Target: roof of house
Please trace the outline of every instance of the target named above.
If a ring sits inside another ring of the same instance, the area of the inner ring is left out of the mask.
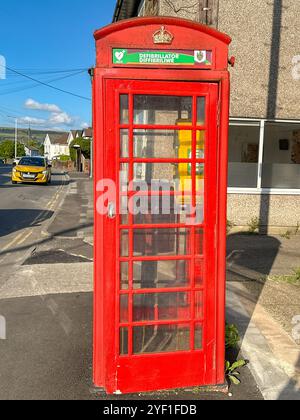
[[[68,133],[64,133],[62,136],[57,139],[53,141],[53,144],[62,145],[68,145],[68,139],[69,135]]]
[[[68,143],[69,133],[64,133],[59,135],[55,134],[48,133],[49,139],[50,137],[50,141],[52,144],[61,145],[68,145]]]
[[[83,131],[83,135],[86,137],[88,137],[92,138],[93,136],[93,130],[92,128],[88,128]]]
[[[76,137],[78,133],[80,137],[82,132],[83,131],[77,130],[71,130],[71,132],[74,138],[76,138]]]
[[[28,150],[35,151],[39,151],[39,149],[33,146],[24,145],[24,147],[28,149]]]

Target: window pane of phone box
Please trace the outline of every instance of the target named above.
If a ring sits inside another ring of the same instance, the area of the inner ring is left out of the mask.
[[[135,322],[152,321],[175,320],[189,320],[191,316],[191,297],[190,293],[182,292],[175,292],[173,293],[151,293],[134,295],[134,299],[133,318]]]
[[[120,95],[120,124],[128,124],[129,122],[129,99],[128,95]]]
[[[182,255],[186,256],[191,254],[191,233],[190,229],[136,229],[134,232],[134,256],[177,256]]]
[[[192,110],[193,104],[192,97],[171,96],[157,95],[134,95],[134,124],[143,125],[176,125],[179,120],[183,119],[192,121]]]
[[[190,325],[160,325],[158,326],[151,326],[135,327],[133,330],[133,348],[134,354],[147,354],[171,352],[190,351]]]
[[[167,288],[184,287],[188,287],[190,283],[191,269],[191,261],[177,260],[175,261],[147,261],[135,262],[133,266],[134,284],[134,290],[143,289]]]
[[[180,159],[191,159],[194,157],[192,152],[193,136],[193,130],[150,130],[136,129],[134,132],[134,158],[140,158],[157,159],[161,158]],[[205,131],[197,131],[197,152],[196,159],[204,159],[205,155],[204,149],[205,147],[204,143],[205,135]],[[179,127],[185,123],[178,123]]]
[[[120,355],[128,355],[128,328],[120,328]]]

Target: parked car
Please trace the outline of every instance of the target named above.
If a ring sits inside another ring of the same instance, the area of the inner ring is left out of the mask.
[[[46,158],[42,157],[24,157],[20,159],[18,164],[13,167],[12,174],[12,184],[23,183],[31,183],[47,185],[51,182],[51,166],[48,162]]]
[[[5,163],[3,159],[0,159],[0,166],[3,166]]]

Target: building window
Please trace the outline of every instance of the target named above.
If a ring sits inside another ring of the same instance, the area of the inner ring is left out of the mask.
[[[300,124],[278,123],[266,123],[265,127],[264,142],[264,151],[262,171],[262,188],[300,189]]]
[[[260,135],[260,125],[258,122],[252,123],[248,122],[244,123],[240,122],[232,122],[230,126],[229,139],[229,187],[238,188],[257,188],[258,176],[259,151]]]
[[[229,192],[244,193],[269,193],[276,192],[281,194],[290,193],[300,194],[300,122],[286,121],[246,120],[237,120],[232,119],[230,123],[229,140]]]

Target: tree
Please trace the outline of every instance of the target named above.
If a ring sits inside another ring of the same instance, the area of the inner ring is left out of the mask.
[[[15,143],[12,141],[7,140],[9,141],[0,142],[0,156],[5,159],[13,159],[15,156]],[[24,145],[18,143],[17,148],[17,156],[20,157],[24,156],[26,155]]]
[[[91,151],[91,143],[89,139],[80,138],[76,138],[70,145],[70,154],[72,161],[74,161],[75,162],[77,158],[77,153],[75,148],[74,150],[74,145],[79,145],[81,150],[82,155],[87,159],[90,159]]]

